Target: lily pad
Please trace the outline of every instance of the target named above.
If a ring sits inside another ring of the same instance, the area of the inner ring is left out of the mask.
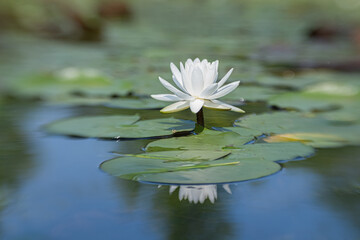
[[[131,180],[142,181],[166,184],[198,184],[221,183],[248,180],[270,175],[280,170],[280,166],[276,163],[260,159],[239,159],[235,160],[231,159],[223,158],[217,160],[203,161],[184,160],[169,161],[169,154],[164,158],[160,156],[157,160],[153,158],[150,159],[139,156],[135,157],[131,156],[112,159],[101,164],[101,169],[110,174],[122,178]],[[170,155],[172,154],[176,155],[179,151],[170,151]],[[192,151],[183,151],[187,153]]]
[[[46,99],[53,99],[53,98],[65,95],[78,94],[94,96],[101,96],[122,95],[126,94],[131,90],[132,86],[131,82],[127,81],[116,81],[101,73],[94,69],[84,69],[70,68],[55,72],[32,75],[15,82],[12,88],[15,94],[27,97],[40,97]]]
[[[229,94],[225,96],[224,95],[224,100],[239,100],[243,99],[246,101],[266,101],[271,97],[284,92],[284,91],[268,87],[254,86],[241,86],[241,84],[238,88]]]
[[[249,134],[244,136],[242,136],[234,132],[226,132],[214,131],[205,129],[201,134],[184,137],[180,137],[176,138],[159,140],[149,143],[146,148],[147,151],[153,151],[176,150],[187,150],[191,149],[202,150],[221,150],[225,148],[231,148],[240,146],[254,139],[254,135]]]
[[[105,106],[114,108],[131,109],[159,109],[164,107],[168,104],[167,103],[149,98],[127,99],[129,98],[122,98],[118,99],[114,99],[104,104]]]
[[[236,159],[239,158],[259,158],[265,160],[278,162],[289,161],[296,159],[302,159],[311,156],[314,152],[314,148],[311,147],[298,142],[288,142],[284,143],[260,143],[243,145],[237,149],[232,149],[231,154],[228,158]]]
[[[156,119],[141,121],[136,121],[140,118],[137,116],[128,116],[117,115],[113,116],[106,116],[84,117],[74,118],[62,120],[46,125],[45,129],[50,133],[80,137],[101,138],[121,139],[124,138],[147,138],[167,135],[171,135],[179,131],[191,131],[194,127],[194,123],[190,121],[180,120],[172,118]]]
[[[269,103],[283,108],[293,108],[298,109],[304,111],[321,110],[325,110],[334,109],[334,108],[344,106],[353,102],[360,101],[360,88],[359,84],[353,81],[343,81],[339,83],[337,82],[324,82],[308,86],[307,88],[300,92],[294,92],[286,93],[279,95],[273,97],[269,99]]]
[[[300,92],[290,92],[275,96],[269,99],[269,104],[283,108],[292,109],[296,109],[304,111],[329,110],[334,109],[340,107],[340,101],[332,96],[325,96],[317,94],[312,94]]]
[[[279,134],[271,136],[268,137],[263,140],[270,143],[283,142],[300,142],[306,144],[312,145],[312,146],[320,148],[321,147],[336,147],[340,145],[338,144],[345,143],[346,145],[347,140],[341,137],[334,135],[322,133],[290,133],[286,134]]]
[[[309,71],[299,74],[293,73],[295,72],[290,71],[287,75],[283,76],[270,75],[266,74],[258,76],[258,77],[252,81],[263,86],[279,87],[297,89],[301,90],[310,85],[317,83],[334,79],[334,75],[332,72],[324,71]]]
[[[319,115],[331,121],[339,121],[360,124],[360,112],[359,108],[360,104],[360,101],[354,101],[343,106],[339,109],[318,114]]]
[[[155,152],[151,152],[135,155],[127,155],[104,162],[101,166],[102,169],[110,174],[126,179],[132,180],[171,184],[201,184],[220,183],[242,181],[262,177],[276,172],[280,170],[280,166],[273,162],[286,161],[306,157],[314,153],[314,148],[298,143],[263,143],[261,144],[252,144],[239,146],[237,149],[221,150],[214,148],[215,144],[211,148],[196,150],[203,147],[201,145],[195,144],[192,149],[186,150],[180,150]],[[220,146],[226,143],[219,143]],[[157,143],[163,140],[158,140]]]
[[[129,109],[159,109],[165,107],[166,103],[149,98],[120,98],[98,97],[90,97],[68,96],[63,96],[51,100],[50,104],[62,105],[91,106],[104,106],[112,108]]]
[[[208,164],[202,164],[197,166],[193,166],[191,170],[182,171],[179,169],[175,169],[162,173],[141,174],[134,177],[137,181],[151,182],[156,183],[179,184],[213,184],[233,182],[237,182],[261,178],[278,172],[281,168],[279,164],[259,159],[246,159],[239,161],[232,161],[229,159],[215,160]]]
[[[308,145],[316,147],[329,147],[351,145],[356,145],[360,144],[360,125],[355,124],[353,125],[338,125],[321,117],[311,114],[306,114],[291,112],[279,112],[275,113],[269,113],[257,115],[251,115],[244,118],[240,119],[239,126],[262,131],[265,134],[273,135],[284,134],[295,134],[295,137],[289,137],[294,140],[297,136],[299,141]],[[289,141],[285,137],[283,141]],[[327,137],[328,141],[324,141]]]

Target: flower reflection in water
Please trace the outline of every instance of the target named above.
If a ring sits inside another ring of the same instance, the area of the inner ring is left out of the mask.
[[[207,198],[208,198],[211,203],[214,203],[217,198],[217,185],[181,185],[179,186],[175,185],[171,185],[169,191],[170,195],[171,194],[178,188],[179,188],[179,200],[182,201],[183,199],[187,200],[191,203],[196,203],[194,204],[200,203],[204,203]],[[229,184],[223,184],[222,186],[225,191],[230,194],[232,193]]]

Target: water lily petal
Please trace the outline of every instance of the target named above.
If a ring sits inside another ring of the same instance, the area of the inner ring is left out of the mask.
[[[226,82],[232,73],[233,72],[233,68],[232,67],[218,83],[220,88],[225,82]]]
[[[211,109],[224,110],[231,110],[231,108],[218,103],[213,103],[215,102],[205,100],[204,105],[204,107]]]
[[[183,86],[183,82],[181,73],[178,68],[177,68],[175,64],[171,63],[170,62],[170,67],[173,74],[173,80],[176,85],[182,90],[185,91],[184,87]]]
[[[190,108],[193,113],[195,113],[199,112],[201,108],[202,108],[204,104],[204,100],[198,99],[194,99],[196,100],[190,101]]]
[[[206,69],[204,71],[203,69],[204,88],[212,84],[216,81],[215,76],[216,78],[216,72],[217,74],[215,67],[212,65],[208,64]]]
[[[222,97],[226,95],[232,91],[235,90],[238,85],[239,85],[240,81],[236,81],[236,82],[231,83],[222,87],[214,94],[207,99],[216,99]]]
[[[218,88],[218,84],[216,83],[214,83],[210,85],[204,89],[201,93],[199,97],[207,99],[210,96],[215,93]]]
[[[216,70],[217,71],[218,71],[218,67],[219,61],[217,60],[211,63],[215,65],[214,66]]]
[[[173,81],[180,89],[181,90],[186,93],[187,93],[186,89],[182,86],[182,84],[178,81],[174,75],[172,75]]]
[[[185,62],[185,68],[184,66],[181,61],[180,63],[180,67],[182,78],[182,83],[185,91],[191,95],[193,91],[192,92],[191,75],[190,75],[192,71],[191,69],[193,68],[192,61],[190,66],[188,63],[188,61],[190,60],[189,58],[186,64]]]
[[[193,95],[198,96],[200,95],[203,89],[204,85],[203,75],[201,70],[197,65],[193,70],[191,78],[192,88],[193,92],[192,93]]]
[[[236,107],[229,104],[227,104],[218,100],[211,100],[212,102],[223,106],[226,107],[230,108],[231,111],[242,113],[245,113],[245,111],[241,109]]]
[[[183,100],[176,95],[170,94],[153,94],[155,95],[151,95],[151,97],[157,100],[164,101],[179,101]]]
[[[186,63],[185,61],[185,68],[189,67],[193,65],[193,63],[192,59],[188,58],[190,59],[187,59]]]
[[[171,113],[181,111],[186,109],[189,108],[189,101],[181,101],[174,103],[160,110],[160,112],[165,113]]]
[[[171,62],[170,65],[171,70],[173,74],[180,83],[182,83],[182,80],[181,73],[175,64]]]
[[[184,100],[191,100],[192,98],[192,97],[185,93],[184,93],[177,89],[168,82],[160,77],[159,78],[159,79],[163,86],[168,89],[168,90],[172,92],[180,98]]]
[[[200,64],[207,65],[209,64],[207,59],[204,59],[200,62],[202,63]]]

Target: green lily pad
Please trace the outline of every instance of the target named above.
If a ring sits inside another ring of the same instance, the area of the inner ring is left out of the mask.
[[[326,147],[330,147],[350,145],[356,145],[360,144],[360,125],[355,124],[353,125],[338,125],[321,117],[311,114],[306,114],[290,112],[278,112],[276,113],[269,113],[257,115],[251,115],[241,119],[238,125],[242,127],[259,130],[266,134],[272,135],[293,134],[293,136],[287,137],[285,136],[282,141],[299,141],[311,146],[324,148]],[[279,137],[276,141],[281,141]]]
[[[119,99],[114,99],[104,104],[105,106],[114,108],[131,109],[159,109],[164,107],[169,104],[168,103],[161,101],[156,100],[149,98],[144,98],[132,99],[123,98]]]
[[[274,96],[283,92],[282,90],[274,89],[269,87],[253,86],[241,86],[241,84],[238,88],[223,98],[225,100],[239,100],[243,99],[246,101],[267,101],[270,97]]]
[[[330,72],[324,71],[310,71],[299,74],[296,74],[292,72],[285,76],[263,75],[258,76],[258,77],[252,81],[263,86],[279,87],[283,87],[297,89],[302,89],[310,85],[321,82],[327,81],[334,78],[334,74]]]
[[[132,86],[131,82],[127,81],[116,81],[99,72],[95,69],[84,69],[71,68],[67,69],[64,69],[60,71],[42,74],[31,75],[16,82],[12,87],[15,94],[27,97],[40,97],[46,99],[53,99],[57,97],[66,95],[67,96],[75,93],[89,96],[100,96],[123,95],[127,94],[131,90]]]
[[[224,159],[220,160],[217,160],[207,164],[202,164],[197,166],[189,167],[189,169],[185,171],[181,171],[181,168],[176,168],[166,172],[160,173],[147,173],[134,176],[133,179],[139,181],[156,183],[179,184],[213,184],[244,181],[261,178],[278,172],[281,168],[279,164],[259,159],[245,159],[238,161],[232,161],[229,159]]]
[[[300,92],[290,92],[275,96],[269,99],[269,104],[278,106],[284,108],[293,108],[298,109],[303,111],[322,110],[328,110],[347,105],[360,100],[360,85],[356,82],[348,80],[350,81],[334,82],[324,82],[311,85],[306,88]]]
[[[202,150],[209,150],[207,149],[216,150],[221,150],[225,148],[231,148],[240,146],[254,139],[254,135],[249,134],[245,136],[240,135],[234,132],[226,132],[214,131],[205,129],[202,133],[185,137],[181,137],[169,139],[165,139],[152,142],[147,145],[146,150],[149,151],[179,150],[187,150],[191,149]]]
[[[195,144],[191,150],[180,150],[155,152],[151,152],[135,155],[128,154],[105,162],[101,164],[101,169],[112,175],[131,180],[171,184],[203,184],[233,182],[253,179],[269,175],[280,170],[280,166],[274,161],[286,161],[306,157],[314,153],[314,148],[298,143],[265,143],[261,144],[251,144],[239,146],[237,149],[225,150],[219,150],[214,148],[215,144],[211,148],[203,149],[201,145]],[[163,140],[158,140],[157,143]]]
[[[260,143],[243,145],[237,149],[232,149],[231,154],[228,158],[234,159],[241,158],[259,158],[265,160],[279,162],[286,161],[290,161],[296,159],[300,159],[308,157],[314,153],[314,148],[311,147],[298,142],[286,142],[284,143]]]
[[[326,96],[317,94],[313,94],[300,92],[290,92],[275,96],[269,99],[269,104],[283,108],[292,109],[297,109],[303,111],[328,110],[334,109],[340,106],[340,101],[332,96]]]
[[[327,148],[332,147],[336,147],[342,144],[347,142],[347,140],[343,138],[336,135],[321,133],[311,133],[307,132],[305,133],[299,132],[301,133],[296,133],[278,134],[271,136],[268,137],[263,140],[266,142],[272,143],[281,142],[300,142],[306,144],[312,145],[312,146],[320,148],[323,147]]]
[[[49,101],[46,104],[59,106],[57,105],[74,106],[102,106],[111,101],[111,99],[107,97],[91,97],[75,96],[71,95],[71,96],[66,95],[63,95],[53,98]]]
[[[159,109],[165,107],[167,103],[149,98],[120,98],[98,97],[90,97],[68,96],[62,96],[51,100],[50,104],[61,105],[65,105],[88,106],[104,106],[112,108],[129,109]]]
[[[101,138],[121,139],[122,138],[147,138],[173,134],[179,131],[191,131],[194,127],[194,123],[190,121],[181,120],[170,118],[146,120],[144,121],[136,121],[140,118],[137,116],[128,116],[117,115],[113,116],[105,116],[85,117],[73,118],[62,120],[46,125],[45,128],[49,133],[74,136],[80,137]]]
[[[318,115],[327,119],[331,121],[339,121],[360,124],[360,112],[359,108],[360,104],[360,101],[354,101],[350,103],[348,103],[340,108],[335,110],[322,113],[319,113]]]
[[[223,158],[216,160],[200,161],[188,160],[184,159],[180,160],[176,158],[180,151],[170,151],[165,157],[159,156],[159,158],[148,158],[146,154],[134,156],[129,156],[112,159],[101,164],[101,169],[110,174],[122,178],[131,180],[171,184],[198,184],[221,183],[248,180],[270,175],[280,170],[280,166],[276,163],[260,159],[239,159],[235,160],[231,159]],[[170,154],[174,154],[176,161],[169,160]],[[192,154],[193,151],[183,151]],[[207,152],[211,153],[213,151],[202,151]],[[165,152],[161,152],[163,155]]]
[[[263,134],[261,131],[253,129],[246,128],[244,127],[237,126],[235,127],[226,127],[222,129],[236,133],[243,137],[249,136],[250,137],[254,137],[252,138],[259,136]]]

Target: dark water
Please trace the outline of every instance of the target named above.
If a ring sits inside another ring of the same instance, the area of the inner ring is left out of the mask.
[[[360,149],[356,147],[317,150],[316,155],[306,160],[285,163],[281,172],[262,179],[234,184],[230,184],[231,195],[220,186],[217,187],[217,199],[214,204],[207,200],[202,204],[192,204],[185,200],[179,201],[178,190],[169,195],[169,186],[159,186],[122,180],[108,175],[98,168],[100,163],[115,156],[110,152],[139,152],[149,140],[116,142],[91,139],[75,139],[59,136],[51,136],[40,130],[42,125],[57,119],[80,114],[112,114],[116,112],[124,114],[125,111],[96,108],[49,107],[36,104],[21,104],[9,104],[0,110],[1,149],[0,154],[0,239],[335,239],[360,239]],[[145,112],[142,117],[147,118],[159,115],[158,110]],[[225,113],[224,119],[236,118],[232,113]],[[216,125],[216,119],[209,115],[209,119]],[[189,113],[185,118],[194,117]]]

